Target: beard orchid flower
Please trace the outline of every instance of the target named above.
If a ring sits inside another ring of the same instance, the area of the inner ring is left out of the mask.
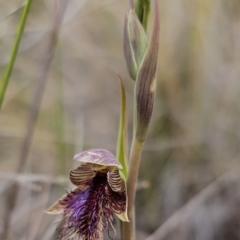
[[[127,210],[127,201],[126,186],[120,175],[119,171],[122,167],[116,158],[109,151],[101,149],[90,149],[74,156],[74,160],[80,162],[80,166],[77,168],[70,171],[70,180],[76,187],[75,189],[64,196],[46,211],[50,214],[62,214],[63,219],[57,226],[58,235],[57,239],[62,240],[69,240],[77,235],[77,239],[86,240],[103,240],[103,231],[113,228],[114,220],[113,214],[115,214],[123,221],[128,221]]]

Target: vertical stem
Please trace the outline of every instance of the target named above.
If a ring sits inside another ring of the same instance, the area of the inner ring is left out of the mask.
[[[130,165],[128,178],[127,182],[128,200],[128,213],[129,221],[131,222],[123,222],[122,235],[122,239],[127,240],[135,240],[135,220],[134,207],[136,192],[138,176],[139,166],[144,143],[144,141],[140,141],[134,136],[131,149],[130,158]]]
[[[32,1],[33,0],[27,0],[26,6],[25,6],[24,10],[20,24],[19,28],[12,51],[10,59],[8,64],[6,70],[0,90],[0,108],[1,110],[4,98],[9,81],[9,80],[11,76],[14,65],[18,51],[22,36],[25,26],[26,22],[29,12]]]
[[[48,47],[46,53],[46,58],[44,62],[43,69],[40,75],[38,83],[34,97],[33,102],[28,120],[26,132],[22,144],[17,168],[17,172],[20,173],[24,170],[31,145],[32,140],[34,132],[38,117],[40,107],[45,89],[48,78],[48,75],[54,54],[54,50],[56,45],[64,11],[65,10],[67,1],[65,1],[63,7],[61,4],[59,11],[57,11],[55,16],[52,30],[50,33],[50,39]],[[9,235],[12,215],[16,205],[17,201],[18,194],[20,190],[20,185],[16,182],[11,182],[11,185],[7,194],[6,199],[3,227],[3,231],[0,237],[0,239],[7,240]]]
[[[57,46],[56,59],[57,71],[56,69],[57,77],[57,91],[56,104],[57,104],[55,117],[54,121],[56,126],[55,131],[57,152],[59,161],[59,167],[58,165],[59,170],[59,174],[65,174],[66,172],[67,163],[65,159],[66,159],[66,151],[67,147],[65,141],[65,128],[64,97],[63,85],[62,66],[62,56],[61,47],[59,43]]]

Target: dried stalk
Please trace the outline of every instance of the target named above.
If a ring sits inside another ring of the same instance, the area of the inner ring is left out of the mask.
[[[34,96],[33,103],[27,123],[26,134],[25,134],[21,149],[17,168],[17,172],[20,173],[24,170],[29,152],[33,136],[39,113],[39,111],[45,89],[47,83],[49,71],[50,69],[54,54],[54,50],[56,45],[63,16],[66,7],[67,1],[57,1],[56,4],[56,13],[54,17],[53,27],[49,34],[49,43],[47,48],[43,67],[39,78],[37,88],[36,86],[36,91]],[[20,189],[20,185],[16,182],[13,182],[11,187],[8,190],[6,197],[6,201],[3,228],[3,232],[0,239],[8,239],[10,229],[10,225],[13,212],[17,201],[17,197]]]

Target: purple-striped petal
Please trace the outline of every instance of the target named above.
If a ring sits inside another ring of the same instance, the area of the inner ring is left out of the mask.
[[[118,192],[115,192],[109,185],[106,189],[106,198],[107,204],[106,204],[110,209],[111,211],[117,215],[120,220],[125,221],[129,221],[127,214],[127,195],[125,189],[125,188]]]
[[[65,195],[51,206],[47,211],[46,209],[46,213],[51,214],[58,214],[63,213],[69,201],[74,195],[79,194],[79,193],[84,191],[86,189],[82,188],[76,188],[76,189]]]
[[[87,164],[83,164],[79,167],[70,171],[70,179],[73,184],[77,186],[86,186],[90,185],[93,178],[95,177],[96,173],[97,172],[92,169],[92,164],[86,163]]]
[[[113,171],[109,171],[107,175],[108,177],[108,183],[110,187],[113,191],[118,193],[120,195],[112,194],[111,208],[115,214],[119,217],[120,220],[125,221],[129,221],[127,214],[127,198],[126,185],[124,181],[122,180],[120,175],[118,169],[115,168],[111,170]]]
[[[108,172],[107,175],[108,179],[108,183],[112,190],[116,192],[121,192],[125,191],[125,187],[124,182],[121,178],[120,173],[119,175],[119,170],[116,168],[114,168]]]

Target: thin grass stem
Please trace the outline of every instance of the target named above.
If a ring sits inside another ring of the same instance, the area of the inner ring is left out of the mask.
[[[43,96],[48,79],[48,75],[54,55],[55,46],[56,46],[64,12],[66,7],[67,1],[65,1],[63,5],[59,5],[59,9],[56,7],[56,15],[54,19],[52,30],[49,36],[50,37],[49,42],[48,48],[46,50],[46,58],[44,62],[42,71],[40,75],[33,101],[27,124],[26,133],[23,140],[20,152],[18,164],[17,169],[17,173],[21,173],[23,172],[27,162],[27,159],[31,145],[35,128],[36,126],[40,108]],[[16,182],[12,182],[12,186],[11,186],[6,194],[6,198],[3,227],[3,231],[0,237],[2,239],[8,239],[10,231],[10,227],[12,215],[16,205],[17,199],[20,189],[20,185]]]
[[[27,19],[29,12],[31,6],[32,0],[27,0],[22,16],[19,27],[14,44],[12,50],[12,51],[9,62],[7,65],[5,74],[0,88],[0,108],[1,110],[2,106],[5,95],[8,85],[13,69],[18,52],[20,44],[25,27]]]

